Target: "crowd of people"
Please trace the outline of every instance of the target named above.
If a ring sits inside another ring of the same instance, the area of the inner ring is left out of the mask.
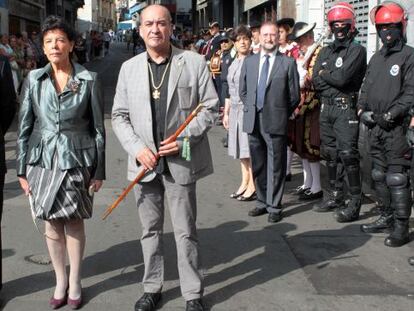
[[[185,46],[205,56],[222,108],[222,123],[228,131],[228,138],[223,139],[229,155],[241,161],[241,183],[230,196],[240,201],[256,201],[256,205],[249,213],[250,217],[268,214],[268,222],[279,222],[283,216],[282,198],[286,181],[291,181],[291,165],[294,154],[302,160],[303,182],[294,192],[302,201],[316,201],[313,206],[314,212],[332,212],[337,222],[351,222],[359,219],[362,202],[362,190],[358,142],[360,130],[365,130],[372,164],[372,175],[367,178],[373,181],[380,217],[373,222],[361,225],[361,230],[366,233],[391,232],[384,242],[385,246],[398,247],[409,243],[409,219],[412,203],[410,183],[411,151],[414,140],[414,122],[410,121],[413,111],[413,49],[406,45],[407,14],[402,6],[391,1],[372,9],[371,20],[376,27],[382,46],[367,65],[367,50],[354,39],[358,33],[354,8],[348,2],[339,2],[327,12],[328,31],[324,31],[316,38],[314,33],[315,23],[295,22],[291,17],[278,20],[273,24],[253,24],[221,31],[218,22],[210,23],[208,31],[201,31],[200,37]],[[323,191],[320,176],[320,159],[326,160],[328,188]],[[296,67],[293,74],[289,65],[277,60],[281,54],[295,61]],[[265,26],[274,27],[277,31],[262,33]],[[259,75],[265,70],[267,77]],[[281,151],[287,144],[286,153]]]
[[[151,5],[142,10],[139,30],[127,31],[127,45],[133,44],[134,56],[121,66],[112,109],[112,128],[128,156],[128,179],[135,183],[134,192],[142,228],[141,243],[144,263],[143,294],[136,303],[135,311],[153,311],[160,303],[164,276],[163,231],[165,208],[169,208],[177,249],[177,260],[181,290],[188,311],[203,311],[203,276],[200,269],[199,246],[196,227],[197,213],[196,182],[214,171],[207,133],[221,113],[220,122],[229,133],[224,140],[230,156],[240,161],[241,180],[229,197],[242,201],[255,201],[248,216],[255,217],[267,214],[269,223],[277,223],[283,219],[283,198],[286,183],[291,180],[291,163],[294,154],[302,160],[303,182],[295,191],[298,200],[315,201],[313,212],[332,212],[337,222],[344,223],[359,219],[362,202],[362,193],[358,136],[361,126],[369,132],[368,143],[373,164],[372,173],[380,215],[374,222],[360,225],[365,233],[390,232],[383,244],[390,247],[399,247],[409,242],[409,220],[412,204],[411,179],[410,172],[414,142],[414,49],[405,44],[407,13],[399,4],[390,1],[374,7],[370,15],[383,45],[366,66],[366,48],[356,42],[355,10],[348,2],[339,2],[327,11],[327,20],[333,39],[326,44],[327,32],[315,40],[314,24],[296,22],[291,18],[239,26],[221,31],[218,22],[210,23],[208,31],[201,31],[200,36],[193,36],[188,32],[174,34],[171,16],[167,8],[160,5]],[[16,169],[21,187],[30,200],[33,215],[45,221],[45,237],[55,274],[56,285],[49,304],[53,310],[68,304],[73,310],[82,307],[81,269],[85,242],[84,220],[92,216],[93,194],[100,189],[105,178],[105,135],[102,90],[96,73],[88,71],[81,64],[109,49],[114,34],[94,32],[79,37],[60,17],[50,16],[44,22],[40,34],[1,36],[0,54],[2,113],[0,131],[2,139],[14,115],[16,94],[20,92]],[[3,189],[5,172],[4,141],[0,141],[0,185]],[[320,176],[320,159],[326,160],[328,188],[322,191]],[[69,275],[65,269],[66,255],[70,263]],[[197,122],[186,122],[191,115]],[[138,44],[147,52],[138,51]]]
[[[6,56],[11,66],[14,85],[16,94],[19,94],[23,82],[30,71],[37,68],[41,68],[46,65],[47,60],[43,50],[43,46],[39,32],[34,31],[29,34],[25,32],[8,35],[9,34],[0,34],[0,55]],[[105,30],[101,32],[94,30],[93,30],[76,35],[75,44],[73,50],[72,57],[73,61],[82,64],[86,63],[96,58],[104,57],[109,52],[110,43],[113,39],[109,31]]]
[[[39,68],[45,65],[46,61],[43,52],[41,43],[37,32],[31,32],[30,37],[26,31],[18,34],[9,35],[5,34],[0,34],[0,54],[7,58],[11,67],[15,90],[17,93],[24,78],[27,76],[28,72],[35,68]]]

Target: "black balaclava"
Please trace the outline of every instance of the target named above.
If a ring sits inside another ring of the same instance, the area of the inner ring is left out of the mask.
[[[342,43],[346,41],[350,38],[351,38],[351,24],[346,24],[342,27],[334,27],[333,23],[331,28],[335,38],[335,40],[339,42],[340,43]],[[341,32],[343,33],[343,37],[338,37],[338,33],[339,33]]]
[[[386,48],[391,48],[398,44],[403,38],[402,29],[402,25],[397,23],[397,27],[389,28],[391,29],[381,30],[381,26],[377,26],[377,31],[380,38],[383,44]],[[387,38],[389,35],[389,39]]]

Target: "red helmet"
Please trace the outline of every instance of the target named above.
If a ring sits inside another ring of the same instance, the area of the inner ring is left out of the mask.
[[[349,21],[354,29],[355,25],[355,12],[353,8],[349,3],[345,2],[339,2],[333,6],[328,10],[327,15],[328,24],[330,25],[335,22],[340,21]]]
[[[407,15],[403,7],[396,3],[391,1],[387,1],[373,8],[370,13],[370,18],[372,23],[376,25],[387,24],[395,24],[402,23],[405,29],[407,21]]]

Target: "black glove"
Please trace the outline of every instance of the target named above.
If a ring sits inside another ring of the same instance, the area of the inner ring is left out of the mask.
[[[414,129],[413,127],[409,127],[407,130],[406,136],[407,142],[410,147],[410,148],[414,148]]]
[[[393,121],[391,116],[390,113],[386,113],[382,114],[377,114],[373,116],[374,121],[383,129],[386,131],[389,131],[395,127],[395,122]]]
[[[375,120],[373,119],[374,113],[371,111],[364,111],[360,116],[360,121],[364,124],[370,129],[374,127],[376,124]]]

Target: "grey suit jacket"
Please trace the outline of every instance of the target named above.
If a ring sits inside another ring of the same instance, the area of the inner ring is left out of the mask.
[[[167,110],[165,123],[166,129],[166,138],[173,134],[197,105],[201,102],[205,107],[189,125],[180,138],[189,137],[191,149],[191,161],[187,161],[181,157],[181,152],[177,155],[167,157],[167,162],[172,176],[177,183],[186,184],[194,182],[198,179],[212,173],[213,169],[211,154],[207,134],[208,129],[214,124],[217,114],[219,100],[210,76],[204,57],[193,52],[180,50],[172,47],[171,64],[168,86]],[[143,53],[127,61],[122,65],[119,75],[112,112],[112,123],[114,131],[123,147],[128,152],[128,179],[133,181],[140,169],[139,164],[136,160],[136,155],[146,147],[150,148],[153,152],[157,152],[153,136],[151,107],[150,100],[149,76],[147,64],[147,53]],[[152,180],[155,176],[155,172],[149,172],[142,181],[146,182]]]
[[[300,95],[299,76],[297,70],[296,63],[294,59],[277,52],[275,58],[275,60],[268,79],[263,110],[263,124],[265,132],[269,134],[280,135],[287,135],[287,125],[289,117],[300,102]],[[241,69],[239,93],[240,98],[244,105],[243,131],[251,134],[254,128],[256,113],[256,97],[259,71],[260,57],[260,53],[249,56],[246,58]]]

